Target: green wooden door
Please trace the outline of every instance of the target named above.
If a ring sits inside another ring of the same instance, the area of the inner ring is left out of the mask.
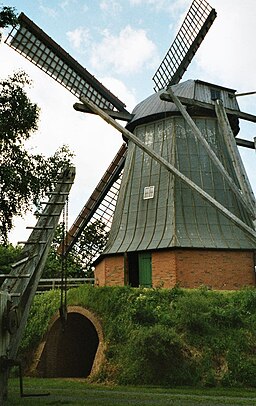
[[[149,252],[138,253],[139,278],[139,286],[146,287],[152,287],[152,272],[151,257],[151,253]]]

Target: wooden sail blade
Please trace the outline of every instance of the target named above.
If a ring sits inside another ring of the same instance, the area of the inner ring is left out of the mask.
[[[155,85],[154,90],[158,91],[171,85],[177,84],[181,79],[186,70],[212,24],[217,15],[215,10],[204,0],[194,0],[176,37],[160,65],[153,78]]]
[[[70,91],[74,95],[79,98],[84,95],[102,108],[120,111],[126,111],[125,105],[74,59],[22,12],[19,17],[19,26],[13,28],[5,42],[14,49]]]
[[[68,232],[64,246],[65,254],[67,254],[72,248],[88,225],[95,221],[99,221],[101,224],[105,224],[104,230],[108,232],[111,225],[121,180],[121,176],[126,156],[127,149],[127,145],[124,143],[119,150],[96,187],[91,195]],[[88,259],[88,263],[93,259],[95,259],[97,252],[91,247]],[[61,253],[61,247],[59,247],[58,252]]]

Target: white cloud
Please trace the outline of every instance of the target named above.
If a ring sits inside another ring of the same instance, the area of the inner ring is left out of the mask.
[[[138,101],[136,100],[135,91],[134,89],[128,89],[126,85],[121,81],[112,77],[105,77],[100,79],[100,81],[107,87],[105,88],[111,89],[111,92],[117,96],[120,100],[126,104],[126,108],[128,111],[132,111]]]
[[[108,12],[112,12],[117,13],[121,11],[122,7],[119,1],[113,0],[102,0],[100,3],[100,9],[103,11]]]
[[[154,9],[158,11],[162,11],[163,10],[169,13],[170,12],[177,12],[184,8],[185,7],[190,5],[191,1],[192,0],[174,0],[170,2],[170,0],[129,0],[131,5],[134,6],[140,6],[142,5],[149,6]]]
[[[46,14],[48,16],[54,18],[57,16],[57,12],[54,8],[43,5],[45,4],[40,4],[39,8],[40,8],[42,12]]]
[[[64,10],[65,10],[73,4],[77,3],[77,1],[75,0],[62,0],[60,3],[60,7]]]
[[[254,0],[244,0],[241,5],[241,0],[211,0],[211,5],[217,10],[217,17],[207,35],[196,55],[195,61],[203,74],[205,80],[212,81],[219,84],[236,89],[240,91],[247,90],[256,90],[256,78],[255,74],[256,58],[256,54],[253,48],[253,39],[256,35],[255,17],[256,13],[256,4]]]
[[[119,36],[111,35],[108,31],[104,31],[104,36],[102,42],[94,45],[92,52],[91,62],[94,67],[99,70],[102,68],[102,61],[104,61],[104,69],[112,68],[115,72],[123,74],[128,74],[137,72],[147,65],[151,65],[155,59],[157,54],[155,44],[148,38],[145,30],[141,29],[135,30],[129,24],[120,32]]]
[[[77,27],[76,29],[72,31],[68,31],[66,34],[67,37],[72,46],[77,49],[81,49],[83,46],[87,46],[88,42],[90,38],[90,30],[82,27]]]

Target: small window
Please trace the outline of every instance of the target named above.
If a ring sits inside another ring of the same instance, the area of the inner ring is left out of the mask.
[[[221,99],[221,91],[217,89],[210,89],[211,93],[211,100],[215,101],[216,100]]]
[[[144,193],[143,198],[144,200],[148,199],[152,199],[154,196],[154,192],[155,186],[149,186],[144,188]]]

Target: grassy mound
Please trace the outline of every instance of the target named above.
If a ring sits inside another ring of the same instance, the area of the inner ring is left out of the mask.
[[[101,319],[107,344],[106,361],[97,377],[98,381],[132,385],[143,384],[174,386],[182,385],[199,386],[233,386],[256,387],[256,289],[249,289],[233,292],[218,292],[205,289],[194,290],[172,289],[136,289],[128,287],[109,287],[95,288],[90,285],[68,291],[68,304],[84,306],[94,312]],[[46,330],[50,319],[59,307],[59,291],[51,291],[35,297],[21,348],[23,353],[33,349],[38,343]]]

